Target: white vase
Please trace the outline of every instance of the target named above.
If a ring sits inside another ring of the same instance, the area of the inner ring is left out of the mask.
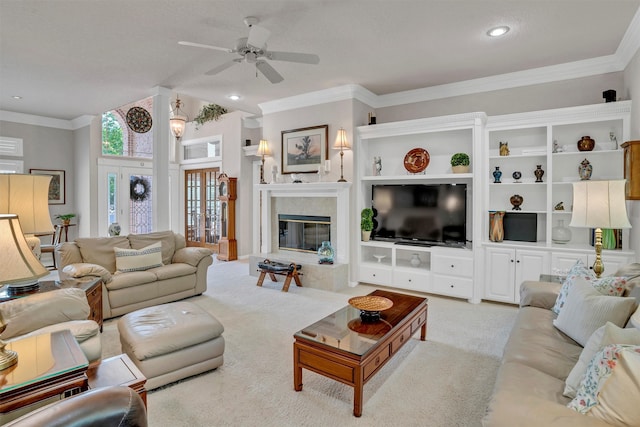
[[[108,232],[109,236],[119,236],[121,231],[121,227],[118,222],[115,222],[109,225]]]
[[[570,229],[564,225],[564,220],[558,220],[558,225],[552,228],[552,242],[560,244],[564,244],[568,243],[571,239],[572,235]]]
[[[410,262],[413,267],[419,267],[421,263],[421,260],[418,253],[414,253],[413,255],[412,253],[412,257],[410,261]]]

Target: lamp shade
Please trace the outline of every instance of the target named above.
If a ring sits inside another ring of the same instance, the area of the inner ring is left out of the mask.
[[[22,229],[25,234],[53,234],[54,229],[50,216],[48,203],[49,185],[52,177],[44,175],[10,174],[0,174],[0,214],[14,214],[18,215]]]
[[[626,228],[632,228],[626,212],[625,195],[625,180],[617,180],[615,181],[582,181],[573,183],[573,201],[572,216],[570,225],[571,227],[619,229]]]
[[[17,215],[13,214],[0,214],[0,252],[2,255],[2,262],[3,266],[0,272],[0,285],[9,284],[18,284],[22,282],[32,281],[38,278],[49,274],[49,271],[43,266],[30,249],[26,241]]]
[[[333,147],[334,149],[338,149],[342,151],[351,149],[350,148],[350,146],[348,142],[347,137],[346,131],[342,128],[338,130],[337,136]]]
[[[261,156],[268,155],[272,154],[271,153],[268,141],[266,140],[260,140],[260,142],[258,148],[257,154]]]

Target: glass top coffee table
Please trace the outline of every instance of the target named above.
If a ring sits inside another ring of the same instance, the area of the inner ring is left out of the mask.
[[[381,312],[379,321],[373,322],[364,322],[360,316],[360,310],[350,306],[345,307],[294,334],[294,390],[302,391],[302,368],[307,369],[348,385],[354,387],[354,416],[358,417],[362,415],[363,385],[388,362],[419,328],[421,341],[426,340],[427,317],[427,298],[407,295],[388,291],[377,290],[368,295],[385,297],[393,301],[393,307]]]

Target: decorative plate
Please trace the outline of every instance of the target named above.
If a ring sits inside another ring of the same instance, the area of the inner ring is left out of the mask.
[[[152,125],[152,118],[149,112],[145,109],[141,107],[133,107],[127,111],[126,117],[127,123],[130,129],[137,133],[146,133],[151,129]]]
[[[427,150],[420,148],[414,148],[407,153],[404,159],[404,166],[407,171],[411,173],[419,173],[425,170],[429,164],[430,160],[430,156]]]
[[[349,299],[348,303],[352,306],[360,310],[365,311],[381,311],[389,309],[393,306],[393,302],[389,299],[384,297],[366,295],[368,296],[364,296],[354,297]]]

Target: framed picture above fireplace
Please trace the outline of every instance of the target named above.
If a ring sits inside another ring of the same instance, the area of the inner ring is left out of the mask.
[[[328,125],[318,126],[281,131],[282,139],[281,155],[282,171],[283,174],[299,173],[313,173],[317,172],[319,168],[323,167],[323,161],[328,159]]]

